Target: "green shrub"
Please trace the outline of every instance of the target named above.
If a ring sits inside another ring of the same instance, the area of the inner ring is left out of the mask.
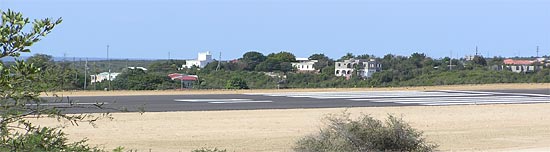
[[[82,152],[98,152],[103,151],[97,148],[88,146],[85,142],[86,140],[79,141],[77,142],[69,143],[65,133],[60,130],[52,128],[42,127],[44,128],[32,128],[29,132],[25,134],[21,133],[17,133],[10,137],[4,137],[3,142],[0,143],[0,151],[26,151],[55,152],[69,151],[71,152],[75,151]]]
[[[205,147],[191,151],[194,152],[227,152],[227,150],[223,149],[223,150],[215,148],[203,148]]]
[[[373,118],[368,115],[363,115],[357,120],[353,120],[349,117],[349,113],[344,113],[341,115],[331,115],[326,118],[328,125],[319,131],[319,133],[307,136],[297,141],[294,150],[301,152],[342,152],[385,151],[434,151],[437,146],[438,145],[429,143],[422,137],[422,132],[413,128],[401,118],[389,115],[385,122],[380,121]]]

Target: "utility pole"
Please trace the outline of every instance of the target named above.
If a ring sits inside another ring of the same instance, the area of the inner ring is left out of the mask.
[[[221,52],[220,50],[218,63],[217,65],[216,70],[217,72],[220,68],[221,62]]]
[[[87,78],[88,74],[87,76],[88,64],[88,59],[87,57],[85,61],[84,74],[84,90],[88,89],[87,88]]]
[[[452,69],[452,49],[450,52],[449,68],[449,71],[453,70]]]
[[[536,52],[536,56],[538,59],[539,55],[539,46],[537,46]]]
[[[476,46],[476,51],[475,56],[478,56],[478,46]]]
[[[107,78],[108,82],[108,89],[110,92],[111,88],[111,65],[109,57],[109,45],[107,45],[107,53],[108,69],[108,80]]]
[[[72,61],[73,67],[73,68],[75,71],[75,76],[73,81],[74,82],[72,83],[76,85],[78,81],[78,70],[76,68],[76,61],[74,56],[73,58],[73,63]]]
[[[62,71],[62,79],[61,86],[61,90],[65,90],[64,89],[65,75],[64,75],[66,68],[65,62],[66,58],[66,54],[65,52],[63,56]]]

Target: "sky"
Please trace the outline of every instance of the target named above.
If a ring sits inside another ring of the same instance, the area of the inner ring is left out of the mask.
[[[475,54],[475,47],[479,46],[479,53],[485,56],[536,56],[536,46],[540,46],[540,54],[550,54],[550,1],[546,0],[153,0],[9,0],[0,0],[0,9],[5,10],[10,9],[20,12],[32,19],[63,17],[63,23],[55,28],[53,32],[31,48],[33,53],[43,53],[59,57],[65,54],[69,57],[106,57],[108,44],[110,58],[151,59],[165,59],[169,57],[173,59],[187,59],[196,58],[198,52],[210,51],[217,60],[221,51],[222,60],[234,59],[249,51],[256,51],[266,54],[274,52],[287,51],[293,53],[298,57],[306,57],[315,53],[322,53],[332,58],[339,58],[349,52],[355,54],[373,54],[377,56],[388,54],[409,55],[415,52],[420,52],[436,58],[447,56],[460,57],[470,54]]]

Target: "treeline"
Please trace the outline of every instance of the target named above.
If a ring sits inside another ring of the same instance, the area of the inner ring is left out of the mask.
[[[503,57],[495,57],[487,59],[481,56],[475,56],[472,60],[444,58],[434,59],[422,53],[414,53],[409,56],[403,56],[390,54],[380,57],[366,54],[358,55],[348,53],[338,59],[332,59],[322,54],[312,54],[309,59],[319,61],[313,65],[319,71],[315,72],[299,72],[290,64],[296,61],[296,56],[288,52],[281,52],[265,55],[259,52],[252,51],[244,54],[241,58],[230,61],[213,61],[201,69],[195,67],[181,69],[181,65],[186,63],[182,60],[168,60],[146,61],[112,61],[113,72],[121,72],[119,76],[111,82],[106,81],[90,84],[89,75],[107,71],[108,67],[106,61],[98,62],[94,65],[88,64],[87,79],[87,90],[103,90],[107,88],[115,90],[154,90],[177,89],[181,88],[181,82],[177,80],[171,80],[167,75],[171,73],[180,73],[199,76],[199,80],[193,84],[193,89],[262,89],[285,88],[331,88],[354,87],[384,87],[471,84],[500,83],[533,83],[550,82],[550,71],[548,67],[535,73],[516,73],[505,70],[495,70],[495,67],[502,65]],[[36,54],[27,60],[40,68],[44,76],[41,85],[45,85],[54,90],[74,90],[83,89],[84,81],[84,73],[82,65],[72,62],[53,62],[50,55]],[[374,59],[382,64],[382,71],[375,73],[371,78],[360,78],[355,72],[350,79],[334,76],[334,61],[342,61],[350,58],[361,59]],[[129,62],[129,66],[139,65],[148,69],[147,71],[126,69]]]

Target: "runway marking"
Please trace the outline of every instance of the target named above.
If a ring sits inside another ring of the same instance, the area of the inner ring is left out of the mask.
[[[253,101],[234,101],[218,102],[209,102],[207,103],[216,104],[224,104],[239,103],[269,103],[274,101],[265,100],[261,101],[255,101],[251,100]]]
[[[239,103],[269,103],[274,101],[266,100],[261,100],[243,99],[174,99],[174,101],[179,102],[200,102],[214,104],[222,104]]]
[[[248,95],[254,95],[275,96],[288,97],[303,98],[326,99],[344,99],[365,98],[380,98],[403,97],[433,97],[454,96],[458,97],[465,96],[472,96],[468,93],[458,93],[436,92],[409,91],[370,91],[368,92],[313,92],[291,93],[269,93],[261,94],[257,93],[245,94]],[[490,94],[476,94],[479,95],[492,95]]]
[[[513,93],[495,92],[491,92],[473,91],[469,91],[451,90],[441,90],[439,91],[447,92],[456,93],[454,92],[461,93],[481,93],[485,94],[502,95],[511,95],[528,96],[545,97],[550,97],[550,95],[543,94],[539,94],[521,93]]]
[[[384,103],[390,103],[420,105],[434,106],[441,105],[464,105],[487,104],[505,104],[528,103],[550,103],[550,95],[534,94],[512,93],[491,92],[471,91],[439,90],[441,91],[431,91],[427,92],[421,91],[367,91],[345,92],[305,92],[283,93],[251,93],[245,95],[257,95],[281,97],[302,98],[325,99],[344,99],[350,101]]]
[[[185,102],[209,102],[226,101],[248,101],[252,99],[174,99],[174,101]]]
[[[110,103],[104,102],[100,103],[49,103],[33,104],[24,104],[27,106],[38,106],[36,105],[45,106],[59,106],[68,105],[66,106],[71,105],[106,105]]]

